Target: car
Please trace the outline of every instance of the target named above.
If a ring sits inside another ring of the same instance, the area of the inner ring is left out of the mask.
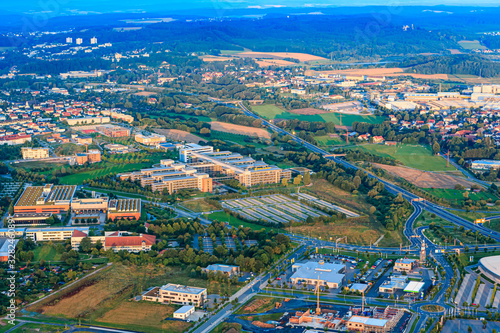
[[[281,278],[279,277],[277,277],[276,280],[281,280]]]

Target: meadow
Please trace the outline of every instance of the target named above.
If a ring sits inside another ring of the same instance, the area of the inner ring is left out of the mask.
[[[435,196],[449,201],[459,205],[465,200],[463,196],[466,191],[464,190],[446,189],[428,188],[424,190],[430,193]],[[469,191],[469,198],[474,201],[485,200],[491,199],[494,202],[499,199],[491,193],[487,192],[475,192]]]
[[[120,164],[109,166],[108,167],[84,172],[76,174],[68,175],[59,178],[60,184],[71,185],[81,185],[84,180],[89,180],[96,179],[97,177],[124,172],[132,171],[147,167],[151,164],[145,163],[133,163],[131,164]]]
[[[318,142],[318,144],[321,146],[330,146],[337,145],[345,143],[345,141],[338,137],[335,137],[333,138],[327,135],[323,135],[325,136],[317,136],[313,138]]]
[[[389,157],[397,160],[407,167],[413,168],[424,171],[456,171],[455,167],[451,165],[447,168],[445,159],[441,157],[433,155],[431,149],[428,147],[420,145],[400,144],[396,146],[390,146],[378,144],[367,144],[349,148],[352,149],[361,149],[373,154],[383,157]]]
[[[340,125],[340,116],[342,117],[342,126],[352,126],[352,122],[364,122],[374,124],[381,123],[386,119],[383,117],[368,115],[342,114],[333,112],[332,113],[328,113],[312,115],[301,115],[286,111],[274,105],[265,104],[250,107],[252,110],[264,118],[269,119],[297,119],[301,121],[326,122],[332,122],[337,125]]]
[[[225,212],[215,212],[204,216],[207,218],[211,220],[216,220],[220,222],[228,222],[230,226],[237,228],[240,226],[251,228],[252,230],[256,230],[259,231],[263,229],[267,231],[274,230],[279,232],[280,229],[267,227],[256,224],[251,223],[244,221],[232,216]]]

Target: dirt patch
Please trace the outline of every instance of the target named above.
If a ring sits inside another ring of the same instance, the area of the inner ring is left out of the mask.
[[[243,52],[235,55],[241,57],[245,57],[257,59],[261,58],[266,59],[276,59],[291,58],[296,59],[302,62],[313,61],[324,60],[328,59],[321,57],[303,53],[276,52]]]
[[[305,75],[312,75],[321,73],[328,74],[351,75],[359,76],[363,75],[374,76],[385,76],[389,77],[398,76],[410,76],[415,78],[430,79],[437,79],[448,80],[448,74],[425,74],[405,73],[402,68],[366,68],[364,69],[350,69],[330,71],[326,71],[316,72],[311,70],[305,72]]]
[[[205,141],[205,140],[195,135],[185,131],[174,129],[154,129],[154,132],[159,134],[164,135],[170,139],[176,141],[183,141],[195,143],[199,143],[201,141]]]
[[[212,56],[211,56],[205,56],[201,58],[204,62],[208,62],[225,61],[229,61],[235,59],[231,57]]]
[[[385,170],[397,176],[402,178],[415,185],[421,188],[434,188],[453,189],[457,183],[466,187],[470,187],[475,184],[462,178],[449,175],[426,171],[424,171],[398,166],[392,166],[373,163],[374,166]]]
[[[303,115],[313,115],[320,114],[329,113],[329,112],[325,110],[321,110],[312,108],[302,108],[304,109],[299,109],[291,110],[288,112]]]
[[[228,123],[213,121],[215,122],[211,122],[211,129],[215,131],[225,132],[229,133],[236,134],[251,136],[268,139],[272,138],[271,137],[268,131],[264,129],[251,127],[248,126],[236,125]]]
[[[148,96],[157,95],[157,93],[153,92],[142,91],[142,92],[135,93],[134,95],[139,96]]]
[[[290,66],[297,65],[296,63],[284,60],[278,59],[275,59],[271,60],[260,60],[255,62],[261,67],[280,66]]]
[[[262,328],[274,328],[275,326],[276,325],[264,323],[259,321],[254,321],[253,320],[252,325]]]

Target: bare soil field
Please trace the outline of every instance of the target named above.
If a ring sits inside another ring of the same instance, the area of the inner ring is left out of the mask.
[[[215,131],[225,132],[229,133],[236,134],[251,136],[268,139],[272,138],[271,137],[268,131],[264,129],[232,124],[228,123],[213,121],[211,124],[211,129]]]
[[[415,78],[430,79],[437,79],[448,80],[448,74],[426,74],[404,73],[403,68],[366,68],[364,69],[350,69],[330,71],[325,71],[317,72],[315,73],[335,74],[346,75],[364,75],[385,76],[410,76]],[[306,71],[306,75],[312,74],[315,71]]]
[[[328,111],[324,110],[317,109],[311,108],[302,108],[304,109],[299,109],[291,110],[288,112],[292,113],[304,115],[313,115],[320,114],[329,113]]]
[[[434,188],[453,189],[456,184],[460,184],[466,187],[469,187],[475,184],[462,178],[449,175],[432,172],[418,170],[404,167],[379,164],[373,163],[374,166],[381,168],[395,175],[404,179],[421,188]]]
[[[363,110],[363,105],[358,101],[348,101],[350,102],[334,103],[323,106],[326,109],[331,112],[338,112],[348,114],[360,114]]]
[[[280,66],[289,66],[298,65],[296,63],[284,60],[278,59],[275,59],[271,60],[260,60],[255,62],[261,67]]]
[[[158,94],[154,92],[141,91],[143,92],[140,92],[136,93],[133,95],[140,96],[150,96]]]
[[[174,129],[154,129],[154,132],[159,134],[164,135],[170,139],[178,141],[183,141],[195,143],[200,143],[198,142],[203,141],[205,140],[195,135],[185,131]]]
[[[276,59],[291,58],[296,59],[302,62],[313,61],[324,60],[328,59],[321,57],[303,53],[276,52],[243,52],[234,55],[240,57],[248,57],[257,59],[260,58]]]
[[[224,61],[229,61],[233,59],[232,57],[228,57],[214,56],[205,56],[200,58],[206,62]]]

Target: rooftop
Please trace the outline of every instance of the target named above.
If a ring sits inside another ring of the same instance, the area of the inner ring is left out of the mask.
[[[378,319],[367,317],[353,315],[349,320],[349,322],[361,323],[367,325],[373,326],[384,327],[387,323],[388,321],[384,319]]]
[[[177,292],[179,292],[189,294],[193,294],[197,295],[207,291],[205,290],[207,289],[203,288],[193,287],[175,284],[169,284],[162,286],[160,289],[164,291]]]
[[[193,308],[194,310],[194,306],[190,305],[185,305],[183,306],[173,313],[182,314],[184,314],[190,312]]]

